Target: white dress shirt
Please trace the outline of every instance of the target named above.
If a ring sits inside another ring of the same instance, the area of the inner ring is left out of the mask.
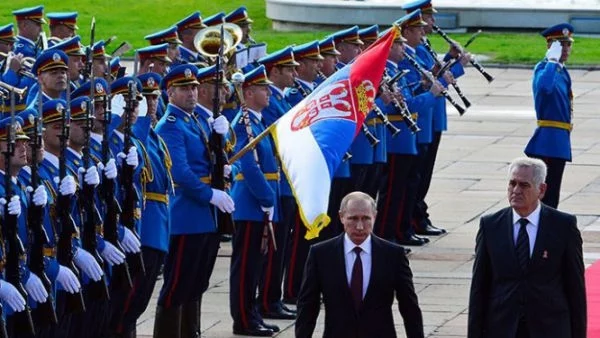
[[[534,211],[529,215],[525,217],[521,217],[514,209],[512,210],[513,216],[513,236],[515,245],[516,245],[520,226],[519,220],[522,218],[526,218],[529,222],[526,227],[526,230],[529,238],[529,242],[530,258],[533,252],[537,234],[539,227],[540,215],[541,207],[541,203],[538,203],[538,205]]]
[[[364,300],[369,283],[372,263],[372,249],[371,236],[369,235],[359,246],[362,250],[360,254],[362,264],[363,276],[363,285],[362,296]],[[346,233],[344,236],[344,246],[345,264],[348,286],[350,286],[353,266],[357,256],[353,250],[357,245],[352,242]]]

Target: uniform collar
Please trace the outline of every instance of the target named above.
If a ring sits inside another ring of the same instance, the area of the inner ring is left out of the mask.
[[[283,91],[274,85],[269,85],[270,88],[272,92],[274,92],[278,94],[282,97],[284,96],[284,95]]]
[[[69,152],[75,156],[76,156],[77,159],[81,159],[82,158],[82,154],[81,154],[77,152],[73,149],[69,147],[67,148]]]
[[[299,82],[307,87],[311,90],[315,89],[314,88],[314,84],[306,81],[299,78],[297,78],[295,79],[299,81]]]
[[[201,104],[198,103],[197,106],[200,110],[202,112],[206,115],[205,118],[212,118],[213,116],[213,112]]]
[[[103,139],[103,135],[101,134],[91,132],[90,135],[90,137],[94,140],[99,143],[101,143]]]
[[[31,40],[25,37],[18,35],[18,39],[24,42],[26,42],[31,45],[35,46],[35,42],[34,42]]]
[[[47,151],[44,151],[44,155],[43,158],[49,162],[57,168],[59,167],[59,160],[57,156]]]
[[[117,134],[117,138],[118,137],[120,141],[124,141],[124,134],[121,132],[115,129],[114,132],[116,136]]]
[[[412,54],[415,54],[416,52],[415,48],[414,48],[409,45],[405,43],[404,44],[404,45],[407,51],[408,51]]]
[[[248,107],[248,111],[259,121],[262,121],[262,114],[253,110],[249,108]]]

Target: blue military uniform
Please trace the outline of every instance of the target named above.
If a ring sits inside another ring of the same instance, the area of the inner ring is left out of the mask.
[[[159,296],[155,322],[155,336],[172,334],[175,329],[186,335],[199,334],[199,312],[202,295],[207,288],[214,265],[219,244],[219,237],[212,208],[210,202],[213,196],[213,191],[210,184],[212,171],[208,141],[210,137],[210,126],[205,119],[197,119],[192,110],[188,111],[170,103],[165,113],[156,126],[156,131],[165,141],[173,163],[172,174],[175,190],[175,194],[169,202],[171,229],[169,248],[165,261],[164,276],[164,283]],[[165,90],[172,87],[198,85],[198,69],[190,63],[174,67],[162,80],[161,89]],[[182,317],[191,320],[182,322]]]
[[[194,29],[198,30],[207,27],[203,24],[200,12],[196,11],[176,23],[177,31],[180,35],[183,30],[189,29]],[[203,60],[202,56],[197,53],[199,52],[190,50],[180,44],[179,48],[180,54],[180,60],[174,60],[173,67],[184,63],[195,63]]]
[[[11,69],[7,63],[7,59],[5,58],[0,61],[0,80],[9,85],[19,88],[24,88],[29,82],[25,77]],[[17,42],[13,29],[13,24],[10,24],[0,27],[0,42],[8,44],[13,44]],[[11,102],[10,98],[7,100],[0,100],[0,119],[11,111]],[[18,111],[25,109],[25,98],[20,99],[17,95],[15,102],[15,109]]]
[[[537,127],[533,134],[524,151],[527,156],[539,158],[545,162],[548,168],[546,181],[547,189],[542,202],[554,208],[558,206],[560,198],[560,189],[565,163],[572,160],[570,134],[572,130],[573,102],[572,81],[567,69],[562,60],[552,60],[544,59],[535,66],[532,86],[537,120]],[[540,34],[545,37],[548,43],[556,41],[568,44],[572,43],[573,26],[564,23],[550,27]]]
[[[279,167],[275,152],[273,143],[270,137],[265,137],[258,143],[254,149],[241,157],[236,164],[240,171],[235,177],[231,194],[236,204],[236,209],[233,214],[236,225],[236,229],[232,242],[233,247],[230,272],[230,309],[233,320],[234,333],[247,333],[259,331],[265,333],[273,331],[264,327],[264,323],[258,311],[255,297],[265,256],[261,252],[261,241],[265,224],[266,213],[260,209],[273,207],[272,219],[276,224],[279,220],[280,206]],[[250,138],[259,134],[266,129],[260,113],[249,109],[238,113],[233,122],[237,141],[234,152],[237,152],[250,142]],[[271,84],[266,75],[265,67],[261,65],[245,75],[244,88],[252,86],[265,86]],[[273,255],[273,244],[270,239],[267,244],[268,256]]]
[[[44,6],[38,6],[34,7],[16,10],[12,12],[18,22],[19,21],[29,20],[41,25],[42,24],[46,24],[45,18],[44,20],[43,15]],[[22,36],[18,36],[15,44],[14,49],[15,54],[23,53],[23,56],[36,58],[41,51],[36,46],[36,42]]]
[[[41,53],[32,67],[32,72],[38,76],[43,72],[44,72],[56,69],[63,69],[68,72],[68,57],[66,53],[61,50],[49,49]],[[28,108],[37,109],[38,96],[40,95],[39,89],[36,94],[27,98],[28,104]],[[42,93],[42,104],[52,99],[46,93]],[[61,93],[61,99],[66,98],[66,91]]]

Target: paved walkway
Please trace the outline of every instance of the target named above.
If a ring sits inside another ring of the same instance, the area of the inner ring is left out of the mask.
[[[531,92],[531,69],[488,69],[497,79],[490,84],[472,68],[468,68],[467,75],[460,80],[461,88],[474,105],[460,118],[450,106],[449,131],[443,136],[432,184],[427,200],[431,207],[433,223],[450,231],[445,237],[435,238],[425,247],[413,249],[410,261],[424,319],[426,337],[445,338],[466,336],[468,297],[475,239],[479,216],[506,206],[506,185],[507,165],[512,158],[520,156],[535,126],[535,122]],[[600,258],[600,118],[598,111],[600,100],[600,72],[571,71],[575,100],[575,124],[572,139],[574,161],[567,165],[563,181],[560,209],[577,215],[584,242],[584,258],[587,266]],[[228,284],[230,245],[224,244],[221,249],[211,280],[210,287],[203,300],[202,327],[204,337],[232,337],[232,321],[229,315]],[[159,284],[149,307],[138,322],[138,337],[148,337],[152,335],[154,313]],[[293,337],[293,321],[275,321],[282,329],[278,337]],[[399,337],[405,337],[399,313],[395,313]],[[323,329],[323,314],[320,315],[315,336],[320,336]]]

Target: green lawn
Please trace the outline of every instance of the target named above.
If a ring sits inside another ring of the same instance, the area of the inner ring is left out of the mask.
[[[184,0],[108,0],[104,1],[92,0],[64,1],[48,0],[44,2],[46,12],[75,10],[79,12],[78,23],[84,44],[89,41],[89,27],[91,16],[95,16],[97,25],[96,39],[107,38],[113,35],[118,35],[118,42],[108,48],[109,52],[121,41],[129,41],[136,49],[146,45],[143,36],[168,27],[197,8],[204,17],[209,16],[220,10],[228,12],[243,4],[247,7],[251,18],[255,21],[253,25],[255,40],[266,42],[271,52],[291,44],[299,44],[324,37],[330,32],[324,31],[298,32],[277,32],[272,30],[270,20],[265,17],[265,0],[194,1]],[[491,63],[533,64],[543,57],[545,50],[545,41],[535,33],[523,33],[505,34],[484,32],[470,47],[471,52],[491,56]],[[577,38],[569,64],[600,66],[600,40],[592,38]],[[38,0],[29,0],[9,1],[0,2],[0,26],[15,21],[10,12],[14,9],[38,5],[43,2]],[[445,42],[434,35],[432,42],[435,48],[440,51],[446,49]],[[449,34],[459,42],[465,42],[471,34]]]

